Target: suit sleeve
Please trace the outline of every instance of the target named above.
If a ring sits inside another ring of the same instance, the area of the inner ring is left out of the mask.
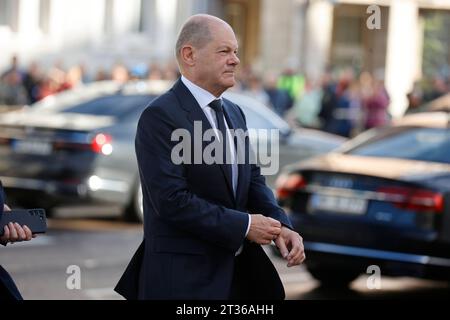
[[[288,228],[292,229],[291,223],[289,219],[282,208],[278,205],[273,193],[271,189],[266,185],[265,181],[265,177],[261,175],[259,166],[252,164],[251,167],[251,179],[248,196],[248,208],[251,213],[263,214],[279,221]]]
[[[259,165],[251,164],[251,171],[250,184],[248,194],[248,198],[247,207],[250,213],[255,214],[263,214],[279,221],[288,228],[292,229],[292,224],[282,208],[278,204],[271,189],[266,185],[265,178],[261,173]],[[237,106],[236,106],[239,110],[245,122],[246,122],[245,116],[241,109]],[[254,152],[251,149],[250,152]]]
[[[211,203],[199,197],[191,192],[186,177],[185,167],[183,164],[175,165],[171,159],[171,153],[174,146],[179,142],[171,141],[171,134],[178,127],[162,107],[152,106],[146,109],[139,120],[135,143],[137,158],[143,190],[153,209],[159,217],[168,223],[196,237],[227,249],[233,252],[237,251],[239,247],[243,243],[248,222],[248,214]]]

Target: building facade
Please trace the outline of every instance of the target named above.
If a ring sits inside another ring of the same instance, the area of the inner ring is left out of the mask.
[[[174,59],[173,47],[181,24],[189,16],[196,13],[209,13],[224,18],[235,29],[240,47],[240,57],[243,65],[251,65],[258,71],[265,72],[269,71],[278,72],[287,68],[295,69],[313,78],[318,78],[329,66],[353,68],[357,72],[367,70],[383,78],[391,97],[391,110],[394,115],[401,115],[406,107],[406,93],[410,91],[414,82],[422,77],[424,66],[435,65],[435,70],[440,71],[440,65],[450,64],[450,39],[447,31],[429,30],[426,23],[436,15],[447,17],[450,13],[450,0],[113,0],[0,0],[0,68],[5,69],[12,54],[18,54],[21,62],[25,64],[35,59],[48,64],[63,58],[66,64],[82,63],[90,67],[100,66],[107,67],[118,61],[129,63],[167,62]],[[438,37],[443,50],[438,53],[428,50],[428,37]],[[378,28],[371,28],[367,25],[373,22],[374,13],[377,17]],[[444,26],[449,26],[450,18],[445,18]]]

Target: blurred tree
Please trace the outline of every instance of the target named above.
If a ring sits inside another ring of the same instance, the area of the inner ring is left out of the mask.
[[[446,78],[450,77],[449,63],[450,65],[450,13],[444,12],[428,12],[424,14],[424,31],[423,54],[423,74],[427,77],[440,76]]]

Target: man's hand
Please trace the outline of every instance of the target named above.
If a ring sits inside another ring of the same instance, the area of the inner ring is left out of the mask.
[[[251,223],[249,231],[247,235],[247,239],[253,242],[264,245],[270,244],[272,240],[276,239],[279,234],[280,236],[281,228],[281,224],[279,221],[269,217],[264,216],[260,214],[253,214],[251,217]]]
[[[37,235],[33,235],[31,230],[26,226],[21,226],[17,223],[14,223],[10,222],[9,224],[4,226],[4,232],[3,236],[0,237],[0,243],[7,244],[5,243],[12,242],[10,243],[21,241],[28,241],[35,237]],[[9,207],[5,204],[4,207],[4,214],[7,214],[8,211],[11,211]]]
[[[296,232],[289,229],[288,227],[282,226],[280,235],[275,239],[275,243],[279,250],[281,254],[288,262],[287,267],[289,267],[301,264],[306,258],[304,250],[303,241],[302,237]]]

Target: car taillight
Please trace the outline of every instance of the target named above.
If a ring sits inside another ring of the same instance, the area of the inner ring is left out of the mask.
[[[101,133],[97,134],[96,134],[91,143],[91,148],[94,152],[99,153],[101,153],[105,155],[108,155],[112,153],[113,149],[111,142],[112,142],[112,137],[109,135]]]
[[[396,206],[400,208],[415,211],[419,211],[439,213],[443,212],[444,206],[444,198],[442,194],[431,190],[411,188],[407,187],[383,187],[378,189],[378,192],[386,195],[386,200],[393,203]]]
[[[301,189],[306,186],[306,182],[304,178],[301,174],[295,173],[296,174],[284,175],[280,175],[276,182],[276,193],[278,200],[283,200],[287,199],[293,195],[297,191]]]

